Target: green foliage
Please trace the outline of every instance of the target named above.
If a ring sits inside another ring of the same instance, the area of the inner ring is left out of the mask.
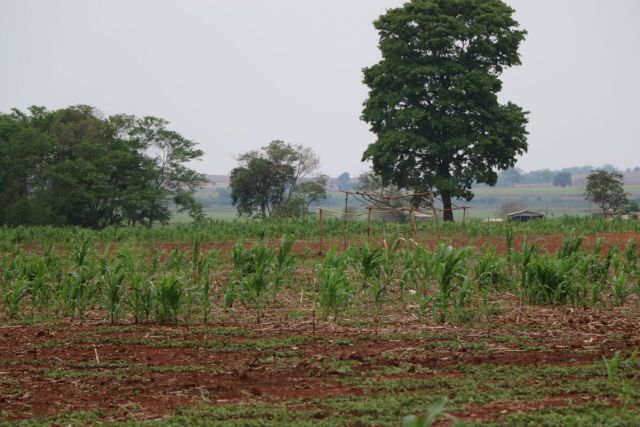
[[[472,199],[471,185],[476,182],[494,185],[497,179],[496,169],[505,169],[514,165],[516,156],[526,152],[526,114],[513,103],[499,104],[497,95],[503,86],[499,78],[505,68],[520,64],[518,48],[525,35],[513,18],[513,10],[501,0],[477,0],[459,1],[437,0],[412,0],[400,7],[389,10],[374,23],[380,35],[381,62],[364,69],[364,83],[371,89],[362,114],[363,120],[370,124],[378,139],[363,153],[363,160],[371,160],[374,169],[386,183],[417,190],[435,189],[444,202],[444,220],[453,220],[452,198]]]
[[[4,291],[4,305],[8,316],[12,319],[16,318],[19,311],[20,305],[23,299],[26,295],[29,289],[29,282],[24,279],[19,279],[17,280],[13,280],[6,284]]]
[[[156,316],[158,321],[162,323],[176,323],[178,319],[178,315],[180,307],[181,299],[183,296],[183,286],[182,279],[174,273],[169,273],[159,279],[156,283],[154,291],[154,296],[156,303]]]
[[[448,307],[454,292],[461,283],[465,282],[465,275],[466,267],[464,263],[466,257],[469,252],[469,248],[456,249],[450,246],[440,244],[437,249],[435,263],[435,275],[438,285],[438,293],[434,299],[434,315],[440,323],[444,323],[447,318]],[[464,303],[466,299],[465,295],[457,302]],[[468,294],[468,284],[462,291]]]
[[[11,114],[0,114],[0,224],[16,225],[25,224],[79,225],[83,227],[100,228],[125,224],[152,224],[156,222],[167,222],[170,216],[170,202],[198,219],[202,211],[193,198],[193,190],[204,182],[203,176],[183,165],[202,156],[195,143],[168,129],[168,122],[154,117],[137,118],[132,116],[120,115],[103,118],[92,106],[80,105],[53,111],[40,107],[30,107],[28,115],[16,109]]]
[[[455,418],[445,412],[445,408],[448,402],[448,397],[441,397],[429,407],[425,415],[419,416],[414,415],[406,416],[403,420],[403,427],[430,427],[442,416],[449,418],[455,421]],[[461,425],[456,423],[455,425]]]
[[[569,236],[565,237],[563,241],[562,245],[558,253],[558,258],[567,258],[576,253],[579,249],[585,237],[583,236],[574,237],[575,230],[572,230]]]
[[[633,401],[632,396],[632,389],[635,389],[638,378],[638,351],[637,349],[625,359],[621,351],[617,351],[613,357],[609,360],[603,356],[603,360],[607,376],[608,384],[611,389],[618,393],[618,396],[623,403],[627,407],[631,405]],[[634,378],[629,378],[631,373]]]
[[[126,303],[131,309],[133,313],[135,323],[148,322],[153,306],[154,296],[150,281],[141,274],[138,273],[131,276],[131,292]]]
[[[306,235],[310,222],[267,221],[245,223],[242,228],[234,222],[209,224],[203,223],[185,227],[148,229],[132,228],[95,230],[42,228],[0,228],[0,296],[3,306],[2,314],[13,321],[43,317],[82,317],[89,311],[112,322],[192,322],[195,318],[207,324],[217,306],[230,310],[237,301],[255,309],[257,319],[261,319],[266,308],[281,303],[283,291],[289,303],[292,296],[303,304],[312,300],[326,317],[342,316],[346,309],[366,306],[377,322],[384,313],[382,304],[402,302],[404,308],[412,307],[426,322],[432,313],[436,323],[469,321],[482,313],[469,308],[482,307],[487,319],[499,308],[491,301],[502,292],[514,293],[526,304],[574,305],[585,309],[628,304],[634,294],[640,294],[637,242],[631,240],[621,247],[611,243],[605,252],[605,240],[599,239],[593,252],[582,250],[583,237],[591,228],[599,231],[634,230],[635,224],[588,220],[562,219],[540,224],[509,224],[512,236],[551,233],[569,229],[558,254],[544,252],[526,238],[520,250],[512,249],[509,255],[501,255],[493,248],[478,250],[441,244],[434,249],[400,238],[382,246],[352,245],[343,255],[332,252],[317,266],[309,249],[299,259],[294,253],[294,235]],[[208,239],[224,239],[234,233],[261,238],[258,243],[236,245],[230,253],[206,250]],[[506,228],[477,223],[473,232],[501,240]],[[177,242],[191,242],[192,246],[179,243],[168,249],[153,242],[178,236]],[[346,230],[355,238],[365,235],[366,228],[354,225]],[[327,221],[327,232],[342,232],[342,224]],[[265,236],[292,232],[278,242]],[[32,248],[22,243],[41,241]],[[450,228],[457,232],[457,224]]]
[[[567,172],[560,172],[555,175],[555,176],[553,180],[553,185],[556,186],[564,187],[571,186],[572,184],[572,177],[571,173]]]
[[[102,274],[102,281],[106,293],[107,305],[109,316],[109,320],[112,324],[119,320],[122,311],[124,288],[123,283],[125,279],[126,275],[120,263],[115,265],[105,265]]]
[[[609,172],[601,170],[596,170],[587,176],[587,183],[584,196],[588,200],[590,200],[597,204],[605,215],[611,212],[616,212],[622,209],[628,202],[627,195],[624,190],[623,175],[616,172]]]
[[[325,257],[321,266],[318,279],[319,283],[319,289],[317,303],[327,317],[332,314],[335,320],[339,314],[341,310],[348,306],[354,293],[354,290],[351,284],[346,271],[347,266],[345,257],[337,254],[333,249]]]
[[[234,246],[232,252],[232,258],[234,267],[233,282],[225,291],[224,302],[225,307],[231,307],[236,297],[240,296],[243,301],[251,303],[256,308],[257,322],[261,320],[262,307],[269,294],[277,294],[283,280],[295,271],[295,258],[290,254],[294,241],[285,237],[277,253],[272,249],[264,245],[256,245],[246,250],[240,242]]]
[[[566,302],[571,292],[572,282],[571,271],[573,267],[574,260],[566,258],[562,259],[558,259],[549,255],[534,255],[526,266],[525,276],[526,278],[523,284],[524,296],[528,301],[536,303],[544,303],[560,305]]]
[[[316,171],[319,165],[319,159],[311,149],[300,145],[293,146],[282,141],[273,141],[267,146],[262,148],[262,152],[251,151],[239,156],[240,165],[231,171],[229,185],[231,189],[232,202],[237,208],[239,214],[265,218],[275,216],[304,216],[308,212],[309,206],[313,203],[326,198],[326,185],[327,177],[323,175],[318,175],[309,180],[308,176]]]

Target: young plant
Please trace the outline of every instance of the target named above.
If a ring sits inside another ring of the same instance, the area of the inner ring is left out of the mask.
[[[612,294],[613,298],[614,306],[620,306],[624,305],[629,294],[629,290],[627,284],[627,276],[623,271],[621,274],[613,278],[612,283]]]
[[[67,276],[62,285],[58,294],[58,298],[66,313],[71,316],[83,317],[85,311],[94,300],[97,290],[93,281],[95,274],[92,268],[89,268],[83,260],[82,266]]]
[[[238,243],[233,250],[233,257],[235,270],[234,273],[235,278],[234,287],[239,288],[240,297],[245,301],[252,303],[256,309],[257,321],[260,324],[262,312],[263,300],[273,283],[271,279],[276,256],[273,250],[263,245],[254,246],[246,250]]]
[[[294,242],[294,239],[290,237],[284,237],[275,258],[274,273],[274,289],[276,293],[278,292],[284,279],[285,279],[295,271],[296,267],[296,261],[295,256],[291,254]]]
[[[172,272],[164,276],[156,283],[155,292],[156,310],[157,320],[162,323],[177,323],[179,310],[183,293],[182,281],[179,276]]]
[[[563,243],[558,253],[558,258],[567,258],[571,256],[576,253],[579,249],[584,239],[584,236],[580,235],[576,237],[575,234],[575,229],[573,229],[568,236],[564,237]]]
[[[133,313],[135,323],[149,322],[149,317],[153,307],[153,290],[149,281],[143,275],[138,273],[131,276],[131,292],[127,301],[127,302]]]
[[[203,314],[203,323],[208,325],[209,318],[211,311],[212,307],[210,295],[211,289],[213,284],[213,280],[209,277],[205,277],[202,281],[199,287],[199,292]]]
[[[452,294],[457,285],[465,278],[464,274],[465,268],[464,261],[468,252],[468,248],[455,249],[455,248],[441,244],[438,248],[436,258],[436,267],[435,269],[438,286],[438,293],[435,298],[435,308],[434,315],[436,315],[436,322],[445,323],[447,315],[448,308]]]
[[[437,399],[435,403],[430,406],[425,414],[420,416],[413,415],[407,416],[403,419],[403,427],[431,427],[439,418],[443,416],[453,421],[453,425],[458,425],[458,419],[445,412],[445,408],[448,402],[448,398],[443,396]]]
[[[531,259],[527,265],[525,275],[526,279],[523,284],[525,296],[530,302],[539,303],[546,303],[556,305],[564,304],[571,293],[573,281],[571,276],[571,272],[573,267],[573,260],[568,258],[558,259],[549,255],[539,255]]]
[[[355,265],[365,287],[369,287],[371,278],[375,281],[379,279],[382,273],[382,265],[384,256],[383,251],[380,247],[372,248],[366,243],[355,250],[354,259]]]
[[[319,287],[318,304],[323,311],[326,319],[332,313],[335,320],[338,316],[339,312],[348,305],[353,294],[353,290],[346,272],[346,265],[343,259],[332,250],[326,256],[320,270],[319,279]]]
[[[29,281],[23,278],[20,279],[12,280],[7,285],[5,289],[4,298],[5,307],[8,317],[12,319],[16,318],[19,312],[21,302],[29,290]]]
[[[506,248],[505,251],[507,255],[510,255],[512,251],[515,234],[514,230],[511,224],[507,224],[505,231],[505,244]]]
[[[121,264],[109,265],[108,264],[103,267],[102,282],[105,288],[108,312],[110,324],[118,321],[122,311],[124,288],[123,283],[126,276],[124,269]]]

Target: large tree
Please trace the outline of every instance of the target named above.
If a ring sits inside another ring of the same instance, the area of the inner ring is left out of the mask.
[[[587,176],[587,184],[585,190],[585,198],[597,204],[601,209],[605,216],[611,212],[621,211],[629,202],[627,195],[624,190],[624,183],[622,174],[615,172],[608,172],[604,170],[596,170]]]
[[[196,218],[202,212],[193,199],[193,190],[204,180],[203,176],[186,167],[185,163],[203,155],[193,142],[168,129],[166,121],[151,117],[140,118],[124,115],[104,117],[93,107],[81,105],[50,111],[40,107],[30,107],[28,114],[15,110],[8,114],[0,114],[0,224],[33,224],[76,225],[96,228],[124,224],[149,224],[169,221],[171,204],[187,210]]]
[[[445,220],[453,220],[452,198],[472,199],[471,185],[475,182],[495,185],[498,171],[514,166],[517,157],[527,151],[526,113],[514,103],[500,104],[497,96],[502,88],[500,76],[504,68],[520,64],[518,48],[526,33],[512,17],[513,10],[501,0],[412,0],[401,7],[389,10],[374,23],[380,35],[379,47],[382,55],[381,62],[364,69],[364,82],[370,89],[361,118],[370,124],[377,138],[363,154],[363,161],[371,160],[375,171],[386,181],[415,191],[434,190],[443,200]]]
[[[240,165],[232,170],[230,176],[230,184],[232,201],[241,215],[247,215],[265,218],[273,216],[296,216],[307,213],[310,204],[326,198],[326,185],[327,177],[323,175],[314,175],[319,165],[319,159],[310,148],[299,145],[292,145],[276,139],[260,151],[250,151],[239,156]]]

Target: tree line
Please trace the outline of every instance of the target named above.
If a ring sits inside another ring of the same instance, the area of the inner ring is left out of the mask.
[[[573,186],[573,175],[590,175],[594,170],[604,171],[610,173],[619,173],[622,171],[609,163],[597,168],[590,166],[564,168],[560,170],[543,169],[526,172],[519,168],[509,168],[500,172],[496,186],[534,185],[544,185],[564,187]],[[625,172],[640,172],[640,166],[633,168],[628,168]]]
[[[206,181],[204,176],[187,167],[186,163],[202,156],[197,144],[169,128],[166,120],[150,116],[140,117],[124,114],[104,116],[91,106],[80,105],[54,110],[33,106],[26,113],[15,108],[9,113],[0,115],[0,225],[74,225],[101,229],[108,226],[165,223],[170,219],[173,205],[178,210],[188,212],[194,218],[202,218],[202,207],[194,200],[194,190]]]

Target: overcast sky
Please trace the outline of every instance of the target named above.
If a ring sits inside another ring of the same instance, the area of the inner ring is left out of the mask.
[[[361,82],[361,69],[378,61],[377,36],[371,22],[387,9],[404,4],[404,0],[57,0],[0,0],[0,111],[40,104],[51,109],[87,103],[107,114],[123,113],[160,116],[170,121],[175,130],[198,142],[207,155],[193,167],[204,173],[226,174],[235,166],[237,154],[263,146],[275,139],[310,146],[321,156],[323,172],[334,176],[345,171],[355,174],[367,168],[359,161],[364,150],[375,138],[359,118],[367,90]],[[516,18],[529,33],[521,49],[523,65],[505,72],[502,99],[517,103],[530,112],[529,151],[517,164],[525,170],[611,163],[623,168],[640,165],[640,0],[508,0],[516,10]]]

